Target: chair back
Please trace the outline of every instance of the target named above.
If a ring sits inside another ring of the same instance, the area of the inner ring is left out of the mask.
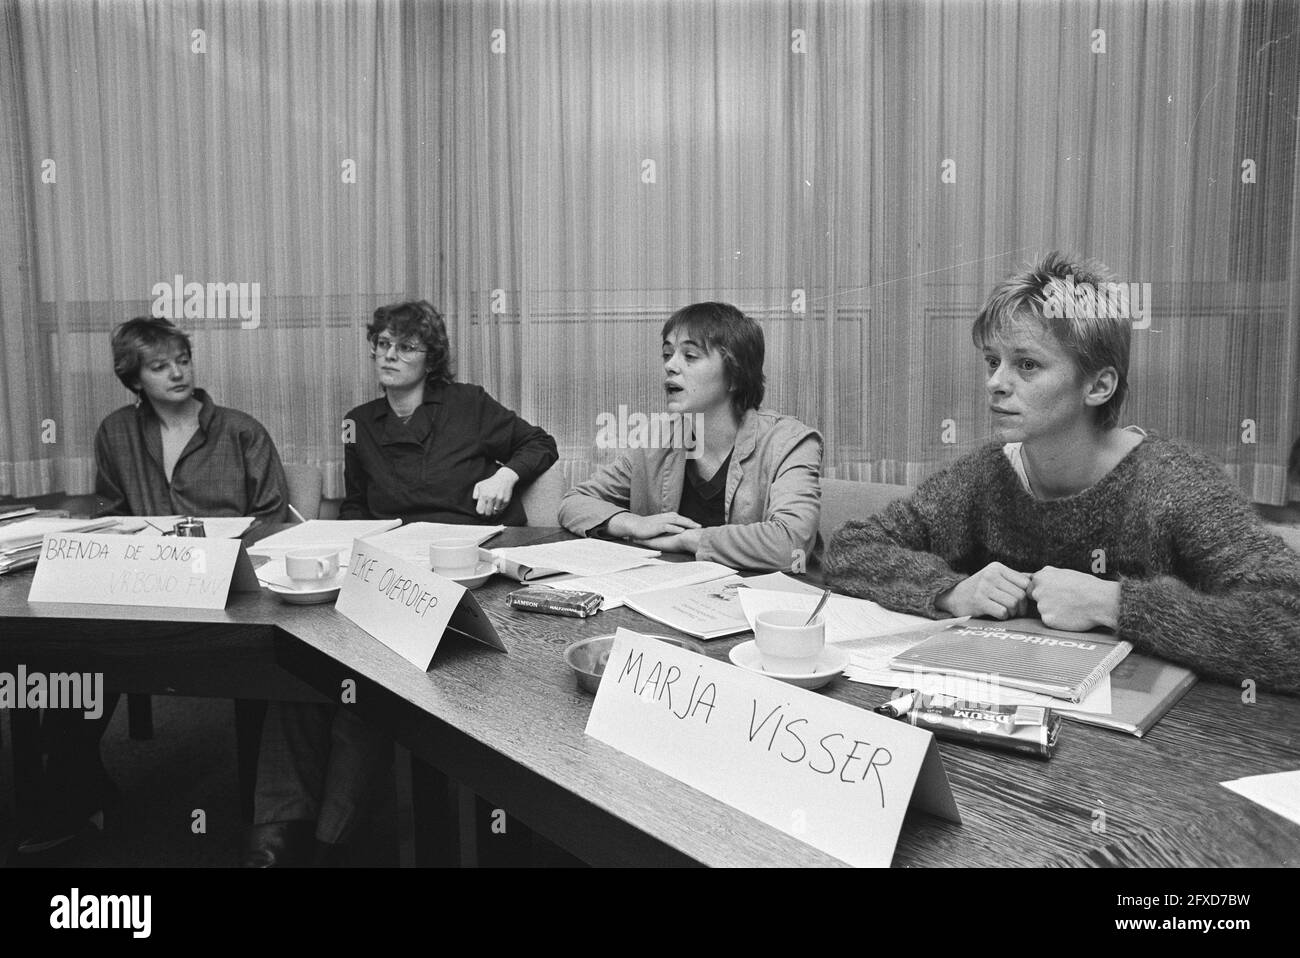
[[[561,462],[557,461],[544,473],[528,485],[521,494],[521,500],[529,526],[554,527],[558,526],[558,510],[561,499],[567,490]]]
[[[820,483],[821,497],[820,530],[823,542],[828,544],[832,535],[845,523],[851,520],[859,520],[883,511],[891,502],[910,495],[914,489],[910,486],[823,478]]]
[[[1282,539],[1285,544],[1296,552],[1300,552],[1300,526],[1269,523],[1264,523],[1264,528],[1268,531]]]
[[[284,470],[288,486],[290,504],[298,511],[305,520],[319,518],[323,485],[322,471],[314,465],[284,464]]]

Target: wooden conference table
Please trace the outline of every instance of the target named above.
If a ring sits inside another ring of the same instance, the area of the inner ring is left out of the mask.
[[[512,611],[504,598],[517,584],[497,576],[475,593],[510,650],[508,656],[453,634],[444,639],[429,673],[422,673],[335,611],[333,606],[291,606],[267,594],[236,594],[223,612],[27,603],[31,571],[0,577],[0,671],[104,671],[106,687],[125,691],[222,697],[310,699],[315,691],[335,700],[345,678],[357,680],[357,712],[388,729],[413,755],[585,861],[598,865],[837,866],[840,862],[583,734],[592,699],[578,689],[561,653],[569,642],[624,626],[653,634],[672,632],[624,608],[581,620]],[[1300,769],[1300,699],[1262,693],[1249,705],[1238,688],[1201,682],[1143,739],[1071,723],[1064,725],[1058,750],[1051,762],[943,742],[938,746],[964,823],[959,826],[914,811],[906,818],[893,863],[902,866],[981,865],[1126,865],[1219,866],[1300,864],[1300,829],[1217,784],[1241,776]],[[866,707],[885,701],[888,691],[839,679],[824,689],[833,698]],[[517,545],[560,538],[563,532],[535,529],[507,529],[492,545]],[[746,635],[699,644],[719,660]]]

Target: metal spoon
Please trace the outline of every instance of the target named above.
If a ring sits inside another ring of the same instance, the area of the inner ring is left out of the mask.
[[[831,589],[825,589],[820,600],[805,624],[805,626],[811,625],[815,619],[825,606],[831,594]]]

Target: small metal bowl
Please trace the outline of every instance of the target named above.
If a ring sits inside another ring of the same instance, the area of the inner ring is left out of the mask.
[[[578,640],[564,649],[564,658],[575,674],[579,687],[584,690],[593,694],[597,693],[615,638],[614,634]],[[653,638],[698,654],[704,654],[703,649],[695,643],[689,640],[658,635],[649,635]]]

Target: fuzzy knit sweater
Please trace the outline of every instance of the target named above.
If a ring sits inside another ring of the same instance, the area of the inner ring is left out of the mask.
[[[1186,665],[1204,676],[1238,685],[1249,678],[1261,688],[1300,694],[1300,556],[1263,528],[1244,499],[1212,460],[1171,440],[1151,434],[1092,488],[1062,500],[1038,501],[1024,488],[999,444],[991,443],[923,482],[911,498],[895,502],[878,516],[847,523],[834,534],[823,561],[827,585],[846,594],[871,599],[892,610],[940,618],[934,599],[994,560],[1028,574],[1049,565],[1094,574],[1121,583],[1118,635],[1140,651]]]

